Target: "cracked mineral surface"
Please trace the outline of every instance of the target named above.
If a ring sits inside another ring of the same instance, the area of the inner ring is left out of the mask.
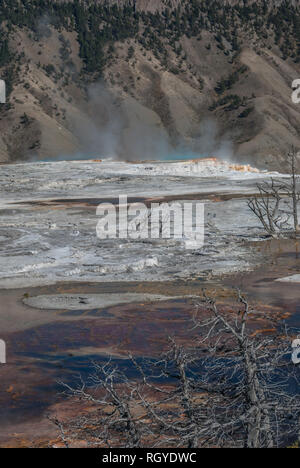
[[[211,160],[198,161],[136,164],[110,161],[98,162],[93,161],[20,164],[16,165],[2,165],[0,169],[1,208],[0,215],[0,288],[14,288],[47,285],[65,281],[79,282],[142,281],[169,280],[199,276],[204,277],[252,269],[261,260],[246,243],[260,237],[262,233],[259,223],[247,208],[247,197],[257,191],[255,183],[279,174],[262,173],[247,166],[243,167]],[[148,206],[151,202],[176,200],[180,204],[194,200],[205,203],[205,242],[203,248],[187,251],[184,241],[172,239],[98,239],[96,235],[97,216],[96,209],[100,203],[109,202],[117,204],[119,195],[127,195],[129,202],[144,201]]]

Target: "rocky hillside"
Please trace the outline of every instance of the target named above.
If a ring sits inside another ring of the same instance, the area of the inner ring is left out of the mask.
[[[3,0],[0,5],[0,77],[6,81],[8,92],[8,103],[0,106],[0,162],[27,159],[74,158],[111,156],[129,160],[210,155],[232,158],[265,167],[283,169],[285,165],[284,154],[290,144],[300,146],[300,105],[293,104],[291,98],[293,80],[300,77],[300,11],[295,2],[243,1],[200,0],[104,1]]]

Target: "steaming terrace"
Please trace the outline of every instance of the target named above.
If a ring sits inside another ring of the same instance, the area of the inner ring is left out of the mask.
[[[39,286],[71,281],[78,282],[147,281],[183,279],[199,277],[204,279],[237,271],[250,270],[264,259],[249,247],[249,241],[261,239],[262,231],[258,222],[247,207],[247,197],[257,192],[256,183],[266,178],[277,177],[278,174],[264,173],[248,166],[238,166],[216,160],[212,159],[169,162],[132,163],[109,161],[87,161],[2,165],[0,169],[1,208],[0,227],[0,288],[10,288]],[[118,203],[118,195],[127,195],[129,201],[143,201],[148,205],[152,202],[202,200],[205,204],[205,245],[201,250],[187,251],[183,242],[170,239],[129,240],[115,239],[99,240],[96,235],[96,207],[103,202]]]

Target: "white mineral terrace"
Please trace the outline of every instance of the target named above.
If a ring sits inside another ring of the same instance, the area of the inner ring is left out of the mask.
[[[1,209],[0,214],[0,288],[30,287],[68,281],[78,282],[138,281],[173,280],[177,278],[201,277],[207,278],[233,272],[251,269],[263,259],[248,246],[248,241],[262,238],[263,232],[258,222],[247,207],[247,196],[257,192],[256,182],[280,175],[262,172],[247,166],[237,166],[212,159],[175,162],[128,163],[113,161],[88,161],[16,164],[0,166]],[[115,239],[99,240],[96,235],[97,216],[96,212],[97,204],[107,200],[117,200],[119,195],[126,195],[134,199],[140,198],[157,199],[167,196],[181,202],[193,199],[205,200],[205,245],[202,249],[187,250],[182,240],[162,239],[127,240]],[[235,198],[223,200],[222,195],[231,195]]]

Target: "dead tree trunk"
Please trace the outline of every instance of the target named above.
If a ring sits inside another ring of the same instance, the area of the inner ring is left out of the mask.
[[[259,220],[267,233],[274,238],[281,237],[285,235],[291,234],[290,224],[292,218],[293,230],[294,235],[296,238],[300,231],[298,215],[298,206],[300,199],[300,193],[298,189],[298,183],[299,177],[297,174],[298,159],[298,154],[295,148],[292,148],[287,156],[287,160],[289,168],[290,176],[290,180],[281,179],[277,180],[271,179],[271,182],[266,182],[256,185],[260,194],[248,200],[248,205],[251,210]],[[286,204],[288,204],[289,209],[286,208]]]
[[[293,368],[298,372],[294,377],[292,361],[287,362],[286,356],[291,353],[291,339],[282,332],[268,337],[255,333],[249,324],[255,313],[260,320],[262,314],[252,310],[244,296],[238,291],[238,303],[232,311],[222,312],[214,299],[205,296],[198,306],[199,314],[195,316],[193,330],[199,338],[188,350],[171,339],[170,350],[154,363],[140,364],[130,355],[132,365],[140,377],[129,380],[124,373],[109,363],[103,366],[95,365],[95,371],[89,380],[93,385],[88,389],[83,381],[78,389],[65,385],[71,394],[96,406],[95,413],[89,412],[87,417],[81,417],[76,425],[77,435],[72,428],[55,421],[65,445],[70,447],[75,437],[81,440],[86,437],[89,445],[130,448],[145,447],[182,447],[186,448],[207,447],[271,448],[285,445],[289,442],[298,440],[300,411],[300,394],[290,394],[286,385],[293,377],[298,386],[300,369]]]
[[[297,158],[298,154],[295,148],[292,148],[288,155],[288,159],[292,181],[291,182],[290,195],[292,199],[293,217],[294,223],[295,237],[300,231],[298,219],[298,204],[300,199],[300,195],[297,189],[297,182],[298,178],[296,174],[297,174]]]

